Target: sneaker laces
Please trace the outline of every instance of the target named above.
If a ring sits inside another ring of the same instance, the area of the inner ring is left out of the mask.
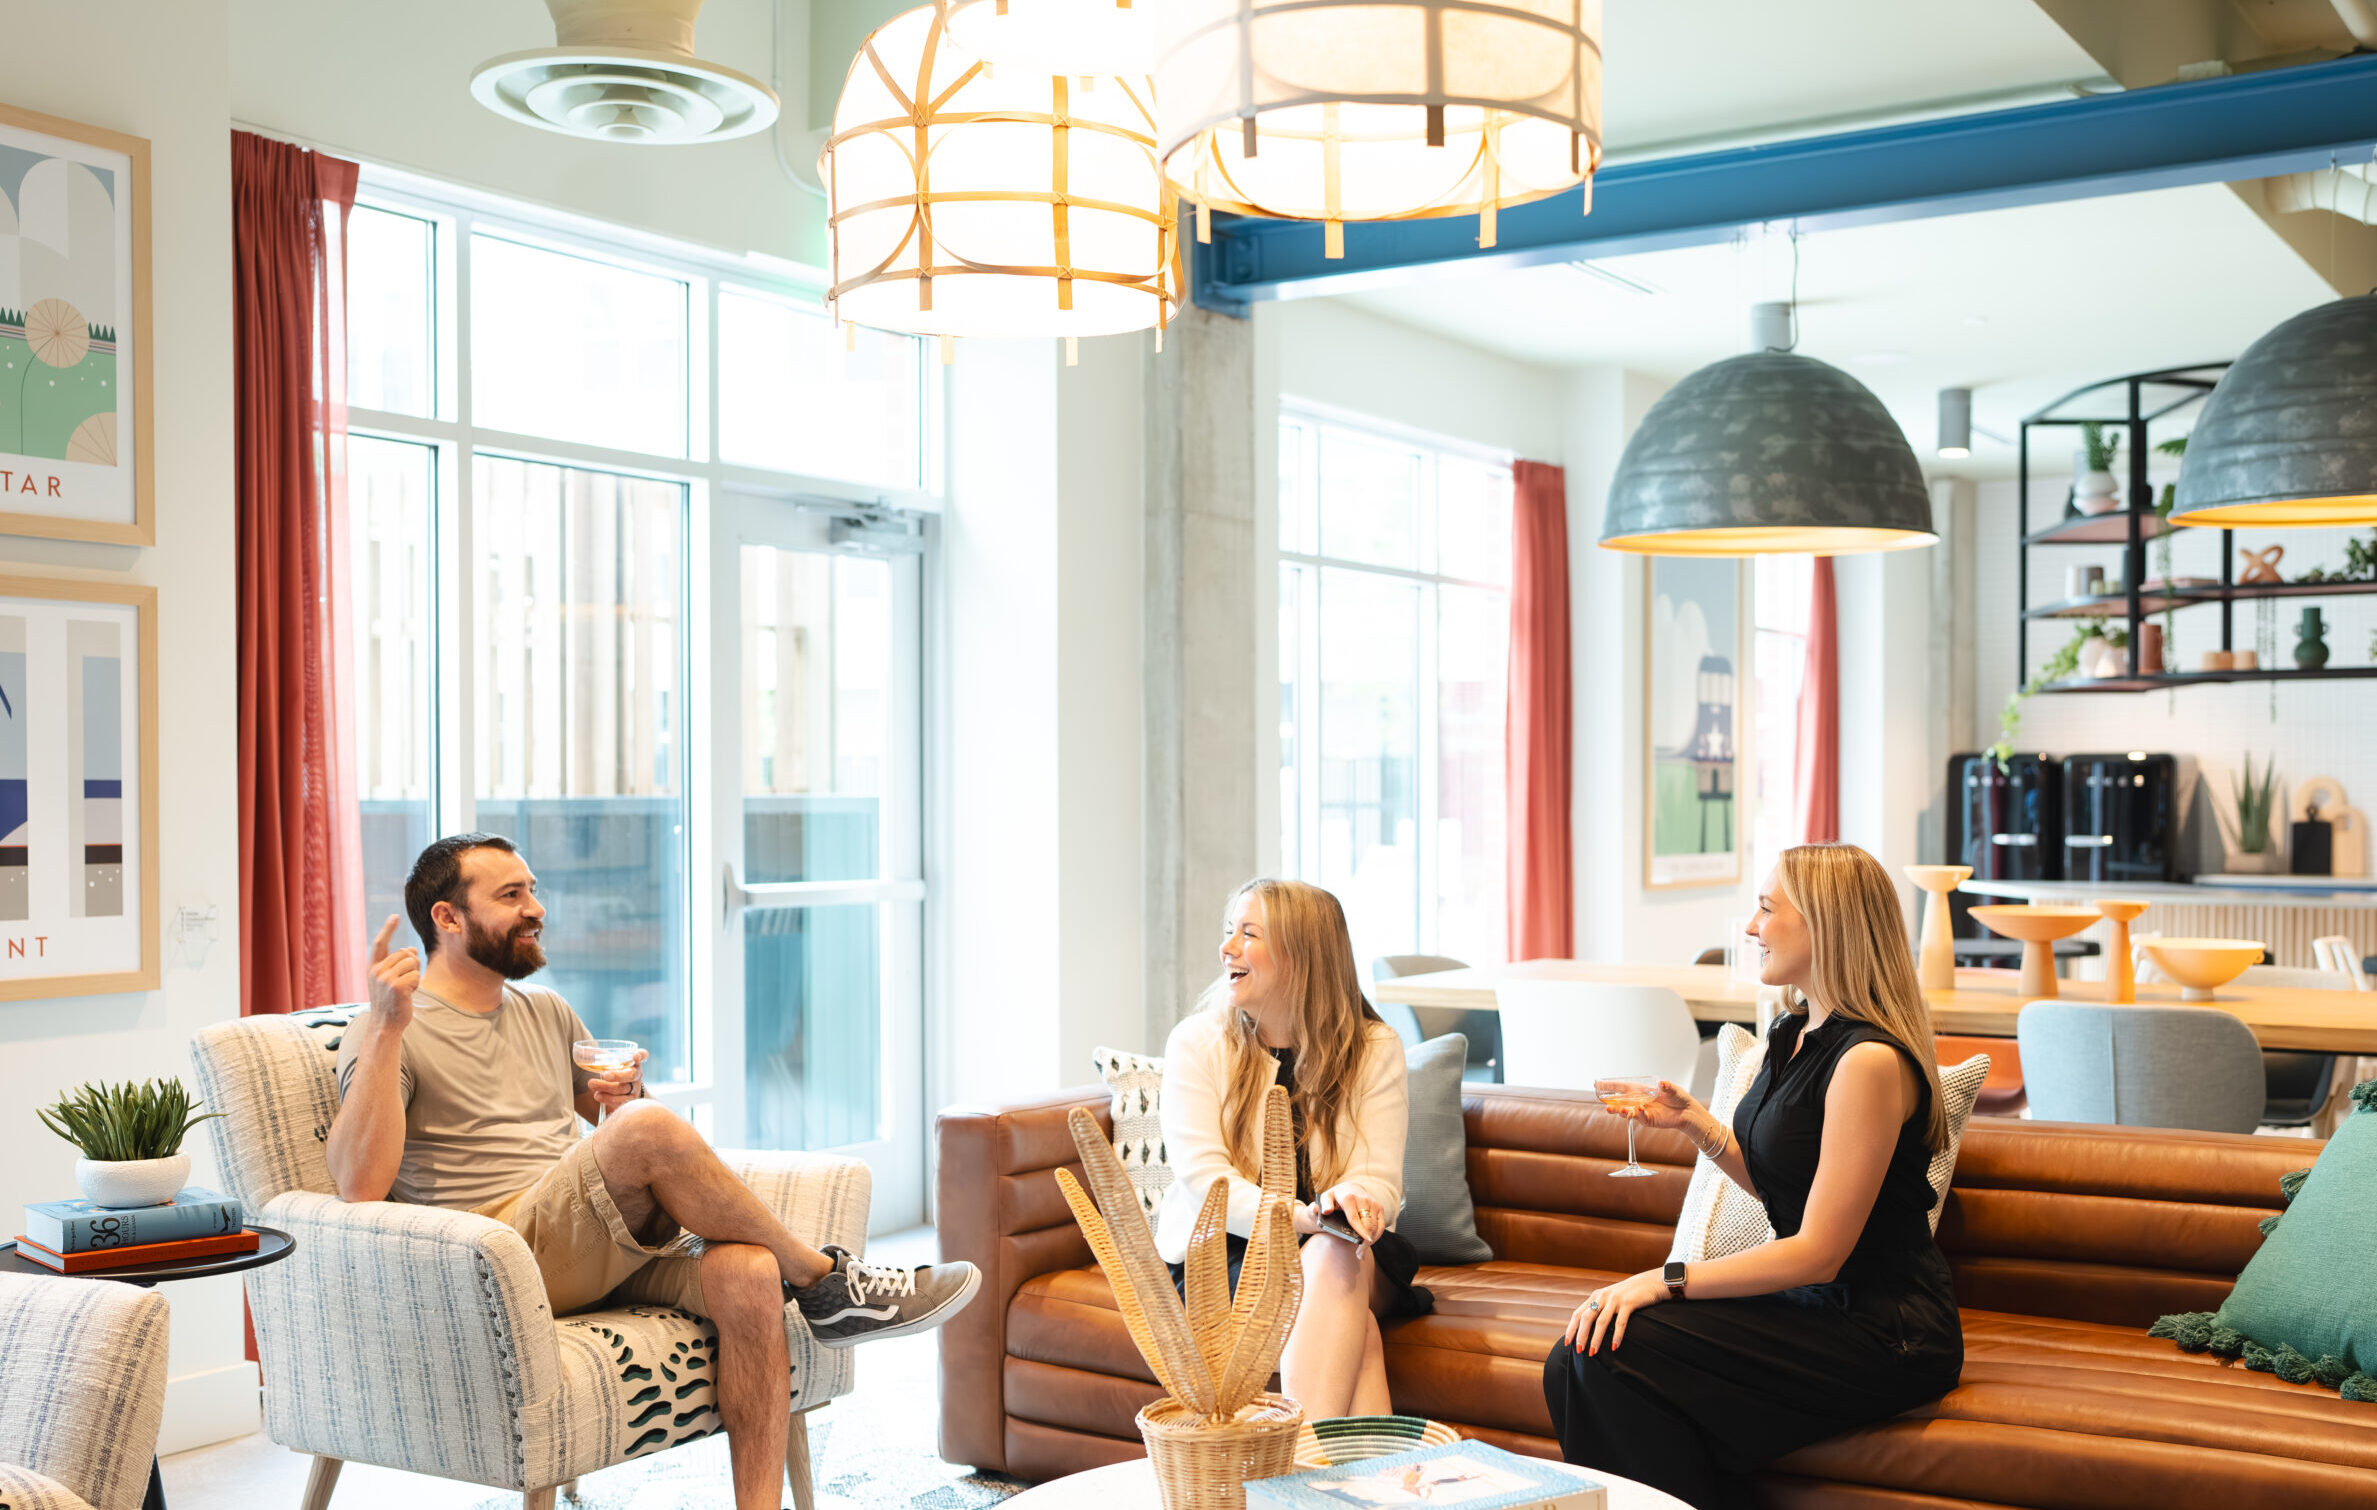
[[[911,1296],[915,1293],[915,1275],[912,1269],[873,1265],[853,1256],[847,1260],[846,1281],[852,1303],[863,1304],[876,1295]]]

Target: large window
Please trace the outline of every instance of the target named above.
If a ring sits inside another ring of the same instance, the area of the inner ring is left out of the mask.
[[[1389,953],[1435,953],[1482,962],[1505,952],[1504,712],[1507,681],[1511,487],[1508,459],[1290,410],[1280,430],[1281,854],[1285,871],[1334,890],[1345,904],[1361,963]]]
[[[348,238],[350,665],[368,902],[376,918],[397,910],[410,861],[432,835],[477,828],[512,837],[537,871],[548,914],[545,974],[597,1034],[634,1038],[653,1053],[648,1075],[707,1124],[713,1102],[732,1108],[746,1137],[777,1146],[833,1146],[871,1138],[881,1117],[880,926],[875,905],[750,910],[741,971],[719,968],[709,939],[733,937],[715,866],[757,883],[877,876],[878,801],[891,737],[915,738],[916,716],[886,711],[894,687],[915,695],[889,668],[890,569],[866,557],[744,549],[740,572],[718,567],[709,533],[730,488],[738,510],[797,508],[823,494],[901,504],[931,486],[931,392],[920,342],[871,334],[846,348],[811,288],[753,275],[748,265],[561,224],[394,178],[367,183]],[[738,847],[707,843],[700,825],[735,803],[743,816]],[[740,617],[743,641],[715,675],[707,645]],[[741,1000],[714,1002],[704,984],[741,978]]]

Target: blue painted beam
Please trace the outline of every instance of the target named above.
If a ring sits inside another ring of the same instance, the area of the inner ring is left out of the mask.
[[[1475,216],[1347,224],[1343,259],[1326,259],[1320,223],[1215,215],[1212,244],[1194,247],[1192,295],[1205,308],[1241,315],[1252,301],[1393,285],[1458,264],[1464,273],[1721,242],[1742,226],[1792,220],[1808,231],[2312,170],[2366,158],[2377,143],[2377,53],[2317,64],[1610,167],[1597,176],[1589,217],[1578,189],[1500,213],[1498,246],[1480,250]]]

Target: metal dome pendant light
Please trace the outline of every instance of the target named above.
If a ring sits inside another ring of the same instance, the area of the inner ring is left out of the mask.
[[[1928,492],[1912,447],[1879,399],[1852,376],[1828,364],[1790,352],[1790,305],[1766,304],[1754,312],[1755,352],[1713,363],[1684,378],[1651,407],[1626,445],[1610,484],[1601,546],[1647,555],[1734,556],[1779,553],[1830,555],[1902,549],[1936,544]]]
[[[1601,154],[1601,0],[1163,0],[1155,84],[1165,109],[1161,152],[1171,184],[1197,207],[1199,240],[1207,240],[1210,210],[1322,221],[1327,257],[1341,257],[1344,222],[1477,214],[1483,248],[1496,244],[1496,211],[1584,184],[1586,209]]]
[[[1152,73],[1157,54],[1153,7],[1159,0],[980,0],[952,0],[949,30],[960,46],[989,63],[1075,76],[1144,76]]]
[[[780,102],[768,87],[742,73],[697,58],[692,52],[695,24],[704,0],[546,0],[556,31],[556,47],[503,55],[481,64],[470,79],[473,95],[490,109],[513,120],[557,133],[628,144],[667,145],[720,141],[764,130],[776,121]]]
[[[2224,374],[2205,403],[2184,453],[2171,520],[2176,524],[2227,528],[2377,525],[2377,294],[2333,301],[2287,319],[2254,342]]]
[[[1158,163],[1151,95],[1145,78],[1084,78],[991,68],[952,43],[945,4],[906,11],[867,37],[850,70],[818,168],[828,191],[833,304],[839,319],[883,330],[944,336],[1091,336],[1165,327],[1179,302],[1186,273]]]

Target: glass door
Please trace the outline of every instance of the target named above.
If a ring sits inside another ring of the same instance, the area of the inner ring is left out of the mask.
[[[712,829],[724,900],[715,954],[716,1108],[722,1143],[759,1148],[834,1150],[866,1158],[874,1172],[871,1228],[881,1233],[924,1221],[921,802],[921,556],[836,544],[829,518],[780,499],[721,492],[711,527]]]

